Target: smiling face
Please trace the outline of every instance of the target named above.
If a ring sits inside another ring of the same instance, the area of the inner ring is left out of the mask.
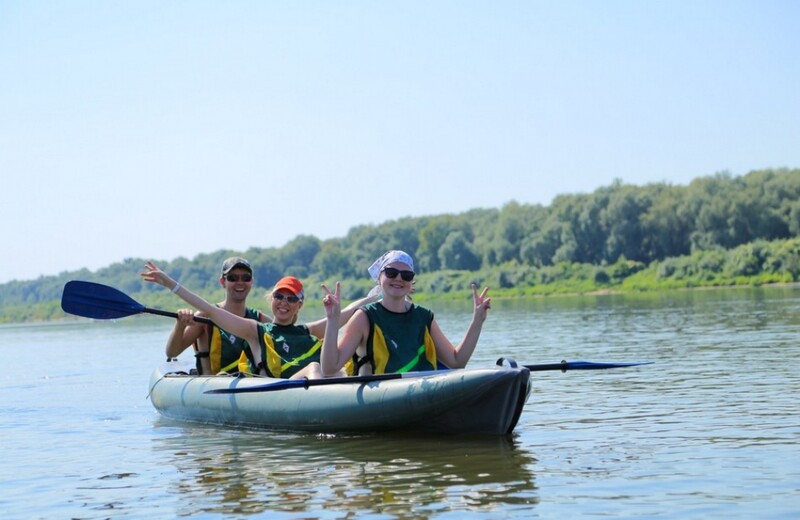
[[[220,282],[226,292],[226,299],[238,302],[244,302],[252,288],[252,273],[248,270],[242,267],[237,266],[220,278]]]
[[[274,322],[280,325],[287,325],[294,324],[297,319],[298,314],[303,304],[303,300],[298,297],[290,291],[285,289],[281,289],[273,292],[271,296],[271,308]]]
[[[414,272],[407,264],[400,262],[392,262],[384,267],[381,271],[379,280],[384,296],[389,296],[404,297],[410,293],[413,286],[413,280]]]

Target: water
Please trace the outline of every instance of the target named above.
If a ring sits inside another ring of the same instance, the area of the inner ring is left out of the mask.
[[[148,373],[162,359],[163,345],[173,323],[168,319],[139,316],[113,321],[0,326],[0,350],[8,365],[0,380],[0,430],[6,451],[0,462],[0,509],[6,518],[321,518],[325,519],[645,517],[650,518],[796,518],[800,513],[800,376],[795,366],[800,352],[800,290],[793,288],[679,292],[646,296],[602,296],[495,302],[471,366],[487,366],[503,355],[527,364],[575,360],[604,361],[655,361],[654,365],[609,370],[533,373],[534,390],[512,438],[293,434],[180,424],[159,417],[146,398]],[[467,305],[433,306],[445,332],[455,339],[464,331],[470,314]]]

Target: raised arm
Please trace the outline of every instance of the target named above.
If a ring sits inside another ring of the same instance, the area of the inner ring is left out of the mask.
[[[245,339],[252,345],[258,345],[258,326],[256,321],[234,315],[226,310],[214,305],[182,286],[159,268],[151,260],[145,263],[145,271],[140,274],[145,281],[156,283],[169,289],[188,304],[205,314],[216,324],[223,329]]]
[[[353,302],[340,311],[337,329],[343,327],[353,316],[358,309],[367,304],[379,300],[380,296],[376,294],[366,296]],[[326,317],[306,324],[311,334],[319,338],[324,338],[328,321]]]
[[[474,306],[472,319],[464,336],[460,343],[454,347],[444,334],[439,325],[434,319],[431,328],[431,335],[434,342],[439,360],[450,368],[464,368],[475,350],[483,325],[491,305],[491,299],[486,297],[489,288],[484,288],[482,292],[478,294],[476,285],[472,284]]]
[[[340,286],[337,281],[333,294],[326,285],[322,286],[327,295],[323,299],[323,303],[326,313],[326,327],[321,350],[320,363],[322,375],[326,377],[336,375],[341,368],[350,360],[364,337],[369,325],[367,316],[363,311],[355,310],[355,314],[348,322],[340,339],[338,332],[341,315],[340,296]]]

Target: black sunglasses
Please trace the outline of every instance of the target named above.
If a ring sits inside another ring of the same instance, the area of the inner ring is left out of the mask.
[[[252,281],[252,274],[243,274],[239,275],[235,274],[225,274],[225,279],[230,282],[237,282],[239,281],[248,282]]]
[[[293,304],[298,302],[301,299],[297,296],[291,295],[286,295],[282,293],[276,292],[272,294],[273,299],[280,301],[286,299],[288,302]]]
[[[399,274],[403,281],[409,282],[413,280],[415,276],[414,272],[410,270],[399,270],[395,268],[387,267],[382,271],[388,279],[395,279]]]

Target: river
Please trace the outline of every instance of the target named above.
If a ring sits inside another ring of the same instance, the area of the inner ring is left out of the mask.
[[[656,518],[796,518],[800,513],[800,378],[795,364],[800,354],[800,288],[778,287],[495,301],[470,367],[491,365],[502,355],[526,364],[572,361],[652,361],[652,365],[606,370],[533,373],[533,391],[512,437],[349,435],[309,435],[182,424],[161,418],[146,399],[148,376],[162,359],[163,346],[172,324],[169,318],[136,316],[114,321],[78,321],[0,326],[0,353],[11,363],[0,378],[0,432],[7,450],[0,460],[0,509],[6,518],[274,518],[371,519],[416,518],[463,519],[613,517]],[[456,341],[470,318],[469,302],[432,305],[445,332]]]

